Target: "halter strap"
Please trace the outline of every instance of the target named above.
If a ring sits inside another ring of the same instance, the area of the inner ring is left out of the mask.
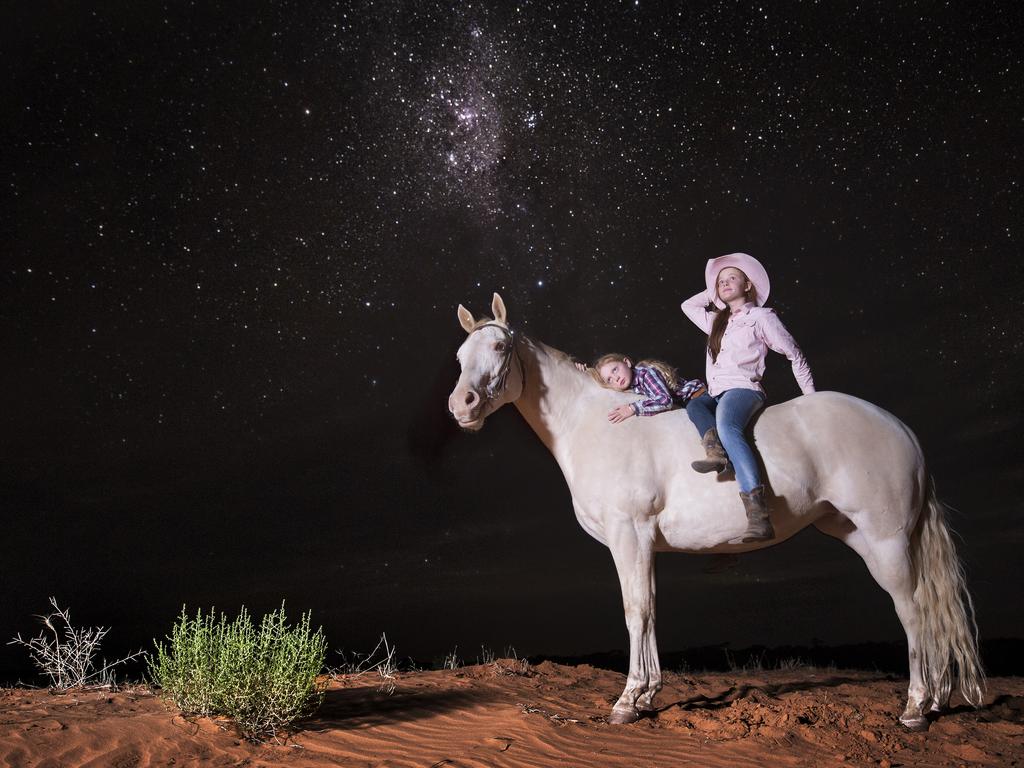
[[[484,393],[487,400],[494,400],[503,392],[506,386],[512,358],[514,353],[519,365],[523,384],[525,387],[525,367],[516,350],[516,338],[513,331],[506,326],[496,322],[488,322],[473,329],[472,333],[487,327],[499,328],[505,335],[508,343],[498,374],[488,384]]]

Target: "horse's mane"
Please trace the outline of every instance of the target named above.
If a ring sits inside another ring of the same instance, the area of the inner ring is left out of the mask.
[[[591,367],[584,371],[579,371],[575,366],[577,358],[544,342],[538,341],[520,333],[519,338],[524,342],[541,351],[554,362],[569,369],[575,374],[581,377],[587,387],[593,386],[601,390],[613,391],[603,385],[593,374]]]
[[[575,367],[576,358],[571,355],[548,344],[532,338],[516,330],[508,323],[504,323],[515,338],[522,342],[542,351],[550,358],[557,363],[569,367],[586,380],[600,388],[607,389],[601,382],[592,376],[589,369],[585,371],[578,371]],[[475,321],[470,333],[486,325],[498,322],[487,316],[483,316]]]

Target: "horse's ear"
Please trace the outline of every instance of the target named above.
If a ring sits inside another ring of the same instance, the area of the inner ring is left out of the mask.
[[[475,325],[475,321],[471,313],[464,306],[459,304],[457,312],[460,323],[464,330],[468,333],[472,332]]]
[[[502,298],[498,293],[494,293],[492,301],[492,311],[495,321],[503,324],[507,324],[507,318],[505,305]]]

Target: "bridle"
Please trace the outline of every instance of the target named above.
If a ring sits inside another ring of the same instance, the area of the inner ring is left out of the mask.
[[[484,328],[491,327],[497,328],[504,333],[507,343],[502,362],[497,375],[491,379],[486,388],[484,394],[486,401],[493,401],[502,394],[506,387],[508,374],[511,367],[511,362],[514,355],[519,365],[522,383],[525,387],[525,367],[516,350],[516,338],[513,331],[506,326],[496,322],[488,322],[473,329],[472,334]]]

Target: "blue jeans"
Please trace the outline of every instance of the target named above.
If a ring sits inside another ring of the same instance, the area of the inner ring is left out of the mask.
[[[757,460],[745,436],[745,428],[755,413],[764,406],[765,396],[759,391],[747,389],[732,389],[714,397],[707,393],[689,401],[686,407],[687,413],[702,437],[710,428],[716,428],[721,442],[734,466],[740,491],[747,493],[761,484],[761,480]]]

